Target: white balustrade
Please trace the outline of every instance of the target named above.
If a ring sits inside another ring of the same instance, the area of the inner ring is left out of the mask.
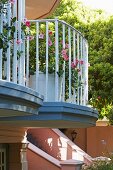
[[[0,49],[0,79],[3,80],[15,83],[32,88],[36,91],[43,95],[45,101],[60,101],[73,103],[81,105],[86,105],[88,98],[88,47],[87,42],[81,33],[73,27],[63,21],[56,19],[29,20],[30,26],[25,25],[27,29],[23,30],[22,26],[24,23],[24,12],[21,7],[22,7],[22,2],[26,2],[21,0],[20,0],[18,4],[18,15],[17,12],[17,0],[14,5],[10,4],[6,6],[6,15],[2,13],[0,15],[0,34],[4,33],[3,32],[4,26],[4,19],[10,28],[12,26],[11,23],[15,27],[14,35],[14,39],[8,41],[8,47],[5,54],[3,49]],[[13,24],[11,22],[10,17],[16,17],[17,19]],[[9,28],[8,34],[9,38],[11,34],[11,30]],[[6,59],[3,57],[6,56]]]

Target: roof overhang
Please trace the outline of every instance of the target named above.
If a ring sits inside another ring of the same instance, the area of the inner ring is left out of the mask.
[[[29,0],[26,0],[26,15],[27,19],[39,19],[48,17],[56,8],[61,0],[31,0],[33,1]]]

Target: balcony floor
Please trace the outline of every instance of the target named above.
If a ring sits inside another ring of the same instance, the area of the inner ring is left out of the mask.
[[[36,127],[61,128],[71,128],[88,127],[95,126],[97,118],[98,118],[98,113],[95,109],[84,106],[81,106],[69,103],[59,102],[46,102],[48,103],[44,103],[44,104],[39,110],[39,114],[37,115],[21,116],[2,118],[0,118],[0,124],[3,125],[4,123],[11,126],[15,126],[32,127]]]

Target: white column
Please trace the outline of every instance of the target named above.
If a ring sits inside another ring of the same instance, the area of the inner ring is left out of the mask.
[[[28,134],[25,132],[24,138],[22,142],[22,147],[20,151],[21,161],[22,166],[22,170],[28,170],[28,166],[27,157],[27,150],[28,144],[26,135]]]
[[[21,159],[22,169],[23,170],[28,170],[28,166],[27,157],[27,149],[28,143],[22,143],[22,148],[20,152]]]

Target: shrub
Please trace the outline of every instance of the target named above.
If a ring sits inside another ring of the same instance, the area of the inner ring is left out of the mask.
[[[109,158],[101,159],[94,160],[92,164],[87,166],[88,165],[83,165],[82,170],[113,170],[113,157]]]

